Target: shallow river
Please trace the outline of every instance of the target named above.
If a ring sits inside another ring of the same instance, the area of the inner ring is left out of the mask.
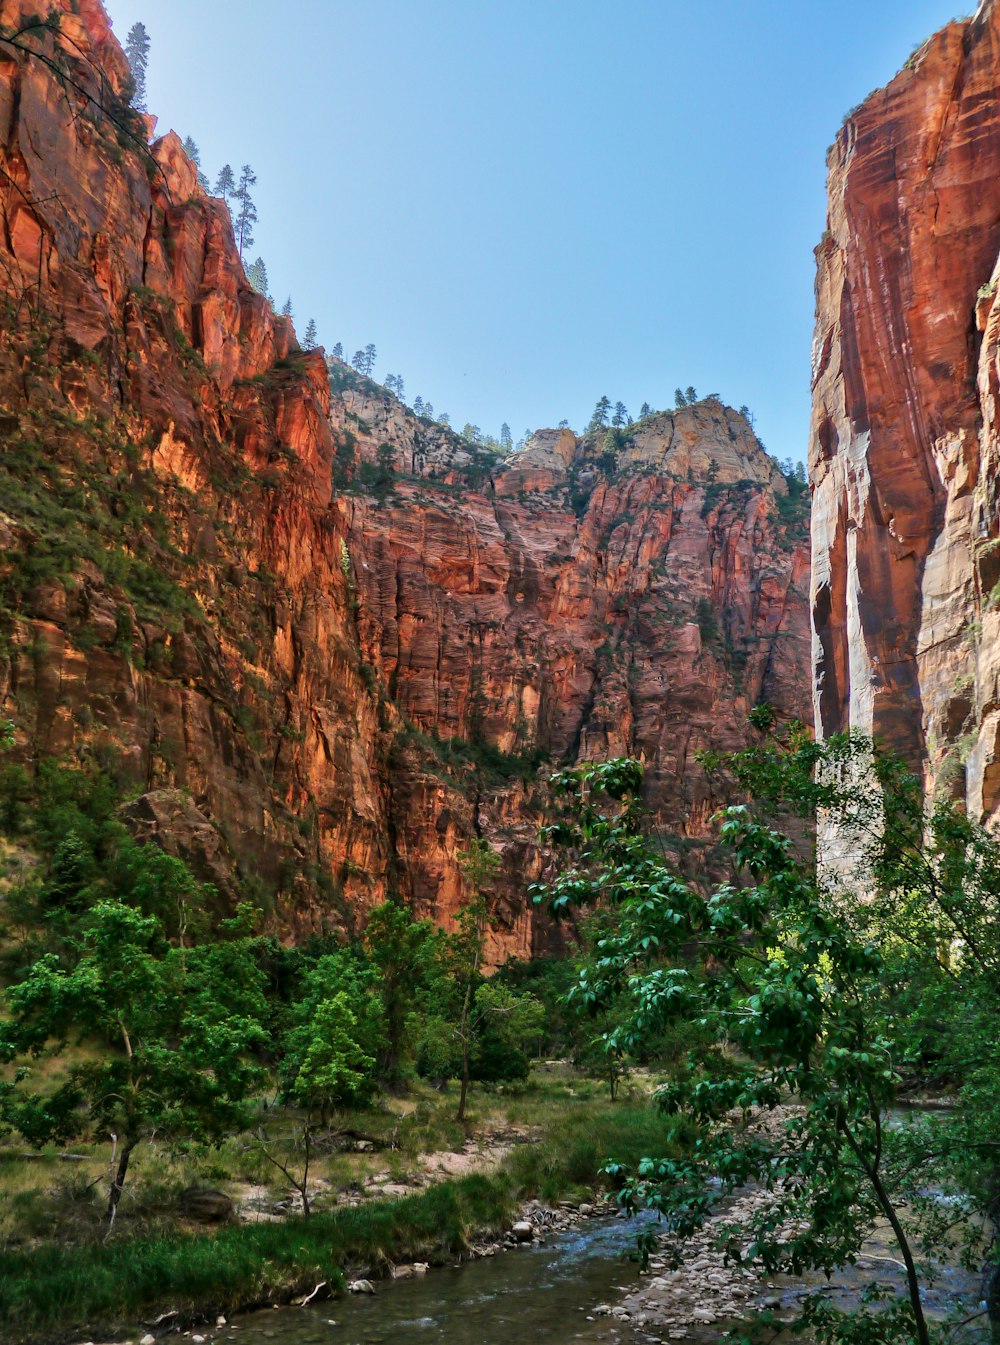
[[[431,1270],[425,1277],[377,1284],[375,1297],[355,1296],[301,1308],[277,1309],[238,1319],[228,1328],[211,1334],[212,1341],[231,1345],[401,1345],[509,1345],[513,1342],[559,1344],[566,1342],[611,1342],[634,1337],[612,1319],[586,1320],[591,1307],[603,1301],[617,1302],[620,1288],[633,1288],[638,1280],[636,1263],[628,1261],[639,1222],[613,1218],[588,1220],[581,1228],[550,1236],[547,1245],[525,1247],[465,1264],[457,1269]]]
[[[615,1305],[640,1283],[636,1263],[628,1259],[639,1226],[656,1221],[648,1215],[635,1220],[608,1218],[586,1220],[579,1228],[549,1236],[547,1244],[527,1246],[414,1279],[376,1283],[376,1296],[357,1296],[295,1308],[256,1312],[210,1334],[211,1341],[232,1345],[436,1345],[518,1345],[629,1342],[667,1338],[667,1331],[653,1329],[651,1336],[607,1316],[588,1319],[595,1305],[605,1302]],[[883,1229],[867,1244],[859,1265],[839,1271],[827,1290],[839,1307],[856,1306],[861,1288],[875,1277],[896,1294],[904,1290],[904,1275],[893,1244]],[[979,1299],[979,1277],[957,1269],[945,1254],[937,1283],[924,1296],[931,1317],[942,1317]],[[785,1307],[791,1307],[803,1291],[803,1283],[778,1277],[761,1283],[761,1290],[777,1296]],[[712,1345],[722,1337],[724,1325],[690,1330],[688,1345]],[[813,1287],[823,1283],[821,1275],[808,1275],[803,1281]],[[897,1112],[893,1123],[904,1125],[913,1113]]]

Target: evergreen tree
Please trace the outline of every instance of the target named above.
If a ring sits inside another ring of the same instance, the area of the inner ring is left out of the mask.
[[[699,400],[697,392],[693,386],[689,385],[686,390],[685,395],[685,400],[688,405],[693,405]]]
[[[434,409],[432,404],[428,400],[424,405],[423,414],[425,418],[432,420],[434,419]]]
[[[364,373],[370,378],[373,373],[376,361],[376,348],[373,343],[369,343],[364,350],[365,361]]]
[[[675,408],[679,409],[686,405],[686,401],[684,393],[682,389],[679,387],[675,389],[674,399],[675,403]]]
[[[422,396],[418,395],[415,399],[413,405],[413,411],[418,416],[422,416],[424,413],[424,405]]]
[[[569,428],[569,423],[567,419],[563,419],[558,422],[557,428],[562,429]]]
[[[200,151],[197,145],[190,136],[186,136],[182,143],[183,148],[188,157],[196,167],[198,184],[207,193],[210,189],[209,179],[203,171],[201,165]]]
[[[400,401],[405,403],[405,389],[403,377],[397,374],[395,389],[396,395]]]
[[[383,385],[390,393],[395,392],[396,384],[396,376],[390,373],[385,376]]]
[[[235,223],[236,237],[240,257],[243,258],[244,250],[253,246],[253,225],[257,222],[258,214],[250,195],[250,189],[258,180],[249,163],[242,166],[239,183],[236,192],[236,197],[240,207]]]
[[[450,415],[446,412],[442,412],[438,417],[438,423],[445,427],[450,427]]]
[[[214,194],[221,197],[228,204],[230,196],[236,192],[236,180],[231,166],[227,163],[220,170],[214,186]]]
[[[652,409],[648,402],[644,402],[640,409],[640,420],[644,419],[652,414]]]
[[[593,431],[607,426],[608,422],[608,418],[611,406],[610,399],[606,396],[602,396],[596,405],[588,427],[588,431]]]
[[[509,425],[505,422],[501,425],[500,436],[500,443],[501,449],[505,452],[510,452],[513,447],[513,442],[512,433]]]
[[[621,428],[630,422],[630,418],[626,408],[622,402],[618,401],[615,405],[612,420],[612,426],[616,428]]]
[[[291,296],[289,295],[284,304],[281,311],[281,315],[286,317],[293,318],[293,312]]]
[[[262,257],[258,256],[247,269],[246,273],[248,282],[256,292],[266,297],[268,293],[268,279],[266,266]]]
[[[364,374],[366,363],[366,356],[364,350],[359,349],[354,352],[351,360],[351,364],[355,371],[361,374]]]
[[[333,357],[338,360],[343,361],[344,357],[343,344],[338,341],[334,346],[332,352]]]
[[[137,22],[129,30],[125,45],[125,54],[130,68],[132,83],[131,106],[142,113],[147,111],[146,96],[146,78],[150,45],[150,39],[143,23]]]
[[[304,345],[305,349],[310,350],[314,349],[318,343],[318,336],[316,323],[314,319],[310,318],[307,324],[304,336]]]

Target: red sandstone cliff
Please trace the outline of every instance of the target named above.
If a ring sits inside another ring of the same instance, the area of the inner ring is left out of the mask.
[[[928,781],[966,798],[976,814],[994,815],[1000,802],[1000,589],[1000,520],[998,516],[998,346],[1000,319],[995,300],[1000,228],[1000,5],[987,0],[973,19],[953,23],[925,42],[896,77],[848,117],[829,153],[829,226],[819,247],[812,440],[814,683],[817,724],[824,733],[850,726],[881,735],[916,763],[926,763]]]
[[[807,556],[780,477],[741,417],[714,402],[651,418],[634,428],[613,465],[568,432],[544,431],[509,465],[490,461],[450,432],[415,417],[381,388],[335,365],[331,382],[321,353],[300,352],[291,326],[245,283],[225,204],[205,196],[173,133],[150,146],[119,102],[127,67],[98,0],[62,0],[63,32],[22,38],[35,55],[0,42],[0,546],[0,712],[16,720],[19,756],[99,753],[141,791],[127,809],[133,826],[184,852],[227,891],[234,871],[288,933],[350,922],[392,888],[445,921],[462,898],[457,854],[478,832],[503,853],[504,902],[494,955],[532,952],[547,936],[522,894],[543,863],[535,842],[548,764],[608,753],[637,752],[650,764],[649,794],[667,842],[682,856],[703,839],[715,799],[693,755],[701,746],[741,744],[745,710],[763,695],[786,714],[804,716],[808,693]],[[0,22],[9,34],[22,10],[46,13],[48,4],[0,2]]]

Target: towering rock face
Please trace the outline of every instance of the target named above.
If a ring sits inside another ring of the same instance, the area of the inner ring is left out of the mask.
[[[829,153],[829,226],[819,247],[812,434],[814,685],[816,724],[824,734],[851,726],[878,735],[927,772],[928,784],[966,797],[976,815],[992,815],[1000,802],[1000,610],[1000,524],[998,520],[997,261],[1000,244],[1000,5],[988,0],[971,20],[952,23],[919,48],[892,82],[849,115]]]
[[[787,715],[805,716],[808,697],[807,561],[802,513],[744,419],[715,401],[648,418],[612,443],[546,430],[506,464],[409,411],[378,385],[297,346],[292,325],[246,284],[225,204],[205,196],[173,132],[146,147],[147,128],[122,101],[127,66],[97,0],[62,0],[60,34],[39,30],[0,48],[0,593],[0,713],[17,724],[16,757],[29,764],[48,754],[100,759],[132,788],[128,825],[187,857],[232,900],[238,888],[261,901],[286,935],[354,923],[390,890],[447,923],[464,897],[458,856],[475,834],[502,854],[501,918],[491,955],[530,954],[553,937],[525,900],[525,884],[544,867],[536,839],[550,766],[608,753],[637,752],[649,763],[649,796],[667,844],[697,868],[716,797],[693,755],[700,747],[741,745],[745,710],[763,695]],[[0,24],[11,33],[23,12],[48,13],[48,0],[0,0]]]

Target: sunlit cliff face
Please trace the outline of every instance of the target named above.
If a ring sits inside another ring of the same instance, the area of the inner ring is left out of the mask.
[[[0,60],[1,293],[9,308],[0,336],[2,711],[17,723],[17,757],[96,754],[139,791],[128,824],[182,853],[232,902],[238,887],[261,903],[284,934],[353,924],[390,891],[447,923],[464,896],[458,856],[476,834],[488,839],[504,860],[491,958],[543,949],[556,936],[523,895],[546,862],[537,842],[549,765],[624,751],[647,762],[649,800],[668,847],[697,871],[717,798],[693,755],[705,745],[740,746],[746,709],[763,696],[798,718],[808,713],[807,561],[802,514],[789,507],[784,482],[740,415],[709,401],[630,426],[610,459],[604,444],[557,431],[538,436],[516,461],[487,461],[456,435],[417,418],[377,384],[326,365],[245,281],[225,204],[206,196],[173,133],[142,149],[143,132],[119,108],[126,65],[99,3],[63,4],[63,35],[32,38],[66,63],[76,90],[28,53]],[[23,6],[4,3],[0,19],[9,24]]]
[[[814,686],[817,725],[827,733],[850,726],[879,736],[926,771],[928,786],[964,798],[975,815],[993,816],[1000,801],[997,755],[997,604],[992,595],[1000,572],[1000,525],[997,507],[997,331],[995,270],[1000,243],[1000,10],[990,1],[970,20],[952,23],[929,40],[886,88],[873,94],[846,122],[830,151],[828,229],[818,250],[812,446]]]

